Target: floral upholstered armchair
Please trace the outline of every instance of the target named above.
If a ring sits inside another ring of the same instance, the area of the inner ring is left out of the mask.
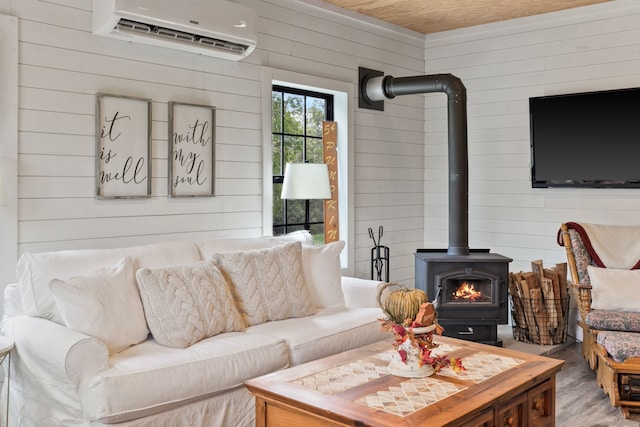
[[[620,408],[626,417],[632,412],[640,412],[640,396],[636,391],[640,384],[640,226],[611,226],[572,222],[562,223],[558,236],[558,243],[565,247],[569,269],[580,315],[578,323],[583,332],[582,353],[591,368],[596,371],[598,383],[610,397],[611,404]]]

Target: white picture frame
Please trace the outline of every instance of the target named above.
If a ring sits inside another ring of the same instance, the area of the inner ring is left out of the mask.
[[[188,197],[215,196],[215,107],[211,106],[176,102],[169,102],[168,161],[168,197]]]
[[[151,196],[151,99],[97,93],[96,101],[96,197],[100,199],[117,198],[139,198]]]

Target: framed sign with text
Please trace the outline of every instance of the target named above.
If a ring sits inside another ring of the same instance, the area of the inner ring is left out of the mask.
[[[169,102],[169,175],[169,189],[168,193],[170,197],[215,196],[215,107],[173,102]]]
[[[147,99],[104,94],[98,93],[96,99],[96,196],[101,199],[106,198],[122,198],[149,197],[151,193],[151,147],[150,143],[151,135],[151,101]]]

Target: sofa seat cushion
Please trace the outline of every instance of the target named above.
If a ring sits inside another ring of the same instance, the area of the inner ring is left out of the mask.
[[[585,321],[588,326],[594,329],[600,330],[615,331],[640,332],[640,313],[634,312],[626,312],[602,310],[593,310],[586,316]]]
[[[84,414],[87,420],[109,423],[116,423],[161,412],[194,400],[241,387],[245,380],[288,367],[287,346],[282,339],[267,335],[230,332],[205,339],[185,349],[176,349],[163,346],[151,339],[112,356],[110,360],[110,368],[84,381],[79,390]]]
[[[269,322],[251,327],[245,331],[249,334],[267,334],[282,338],[287,342],[289,353],[289,361],[292,366],[366,345],[384,339],[388,339],[391,345],[393,338],[391,334],[382,332],[379,319],[385,317],[379,308],[352,308],[336,307],[317,310],[317,314],[309,317],[276,321]]]
[[[617,362],[624,362],[626,359],[634,357],[640,357],[640,334],[632,332],[608,331],[602,331],[597,334],[597,342],[604,347],[611,357]]]

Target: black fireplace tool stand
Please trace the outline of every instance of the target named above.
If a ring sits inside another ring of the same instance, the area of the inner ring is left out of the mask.
[[[375,238],[372,228],[368,228],[369,235],[373,241],[374,246],[371,250],[371,279],[383,282],[389,282],[389,248],[380,244],[381,237],[383,236],[383,227],[380,225],[378,232],[378,239]]]

